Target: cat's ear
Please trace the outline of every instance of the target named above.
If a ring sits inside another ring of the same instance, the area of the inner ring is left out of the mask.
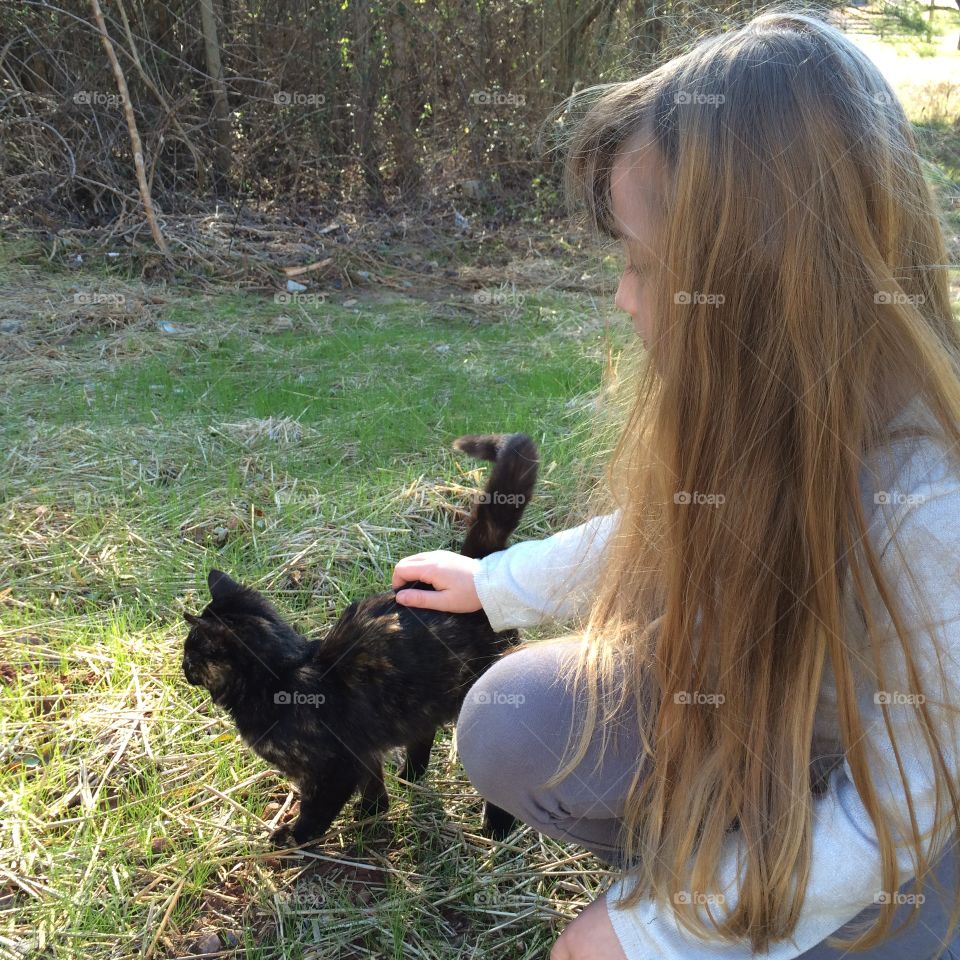
[[[195,625],[199,624],[202,618],[199,616],[192,614],[188,612],[184,612],[184,617],[185,621],[191,625]]]
[[[221,571],[215,569],[211,569],[208,574],[207,582],[212,598],[217,599],[224,596],[241,591],[243,588],[226,574]]]

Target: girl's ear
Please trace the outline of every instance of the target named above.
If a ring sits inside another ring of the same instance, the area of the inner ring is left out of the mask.
[[[212,598],[217,599],[224,596],[241,591],[243,588],[226,574],[221,571],[215,569],[211,569],[208,574],[207,582]]]

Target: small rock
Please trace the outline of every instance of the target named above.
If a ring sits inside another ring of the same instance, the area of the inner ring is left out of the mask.
[[[161,321],[157,324],[160,331],[166,333],[171,334],[179,332],[178,328],[171,323],[165,321]]]
[[[357,271],[356,276],[360,279],[365,281],[369,281],[371,275],[369,271]]]
[[[213,931],[208,930],[203,932],[195,939],[191,945],[191,953],[195,955],[204,955],[219,952],[221,948],[221,941],[217,934]]]
[[[158,855],[167,850],[169,846],[169,842],[167,838],[161,836],[153,838],[151,845],[151,851],[154,855]]]
[[[17,333],[21,331],[22,327],[21,321],[15,320],[8,319],[0,321],[0,333]]]
[[[343,302],[343,307],[352,307],[358,304],[358,300],[351,298]]]
[[[435,351],[439,353],[446,353],[450,351],[450,345],[446,344],[437,344],[434,348]]]
[[[368,905],[373,903],[375,895],[374,890],[369,887],[363,887],[358,893],[358,899],[364,904]]]
[[[483,185],[480,180],[473,179],[461,181],[461,186],[465,195],[474,199],[481,199],[483,192]]]
[[[39,711],[41,715],[46,715],[54,711],[60,704],[60,698],[56,696],[45,696],[40,698],[39,703]]]
[[[306,291],[307,287],[305,285],[293,280],[289,279],[286,282],[286,286],[287,292],[293,293]]]
[[[224,947],[230,949],[238,946],[240,942],[240,937],[238,933],[231,930],[221,932],[220,938]]]
[[[282,314],[274,319],[271,325],[271,329],[275,331],[291,330],[294,326],[294,322],[292,318]]]

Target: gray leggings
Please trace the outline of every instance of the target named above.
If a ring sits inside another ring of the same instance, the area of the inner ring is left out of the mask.
[[[574,643],[528,643],[500,660],[474,684],[463,703],[456,729],[457,749],[468,776],[481,795],[546,835],[581,845],[609,864],[620,862],[616,845],[624,799],[639,751],[626,737],[616,740],[620,753],[607,748],[601,758],[598,737],[577,769],[551,789],[541,785],[556,769],[572,722],[574,702],[559,679],[561,656],[570,656]],[[838,960],[844,956],[876,960],[960,960],[960,934],[956,935],[946,952],[941,952],[950,906],[929,883],[924,885],[925,899],[915,925],[868,952],[848,953],[820,944],[803,953],[797,960]],[[936,873],[949,893],[957,882],[956,857],[952,851],[941,860]],[[850,923],[860,923],[875,915],[879,907],[868,907]],[[896,916],[896,926],[910,911],[905,905]]]

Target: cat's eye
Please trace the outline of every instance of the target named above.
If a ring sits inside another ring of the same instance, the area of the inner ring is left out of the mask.
[[[187,652],[194,656],[203,658],[215,653],[215,645],[208,636],[199,631],[194,631],[190,637],[186,647]]]

